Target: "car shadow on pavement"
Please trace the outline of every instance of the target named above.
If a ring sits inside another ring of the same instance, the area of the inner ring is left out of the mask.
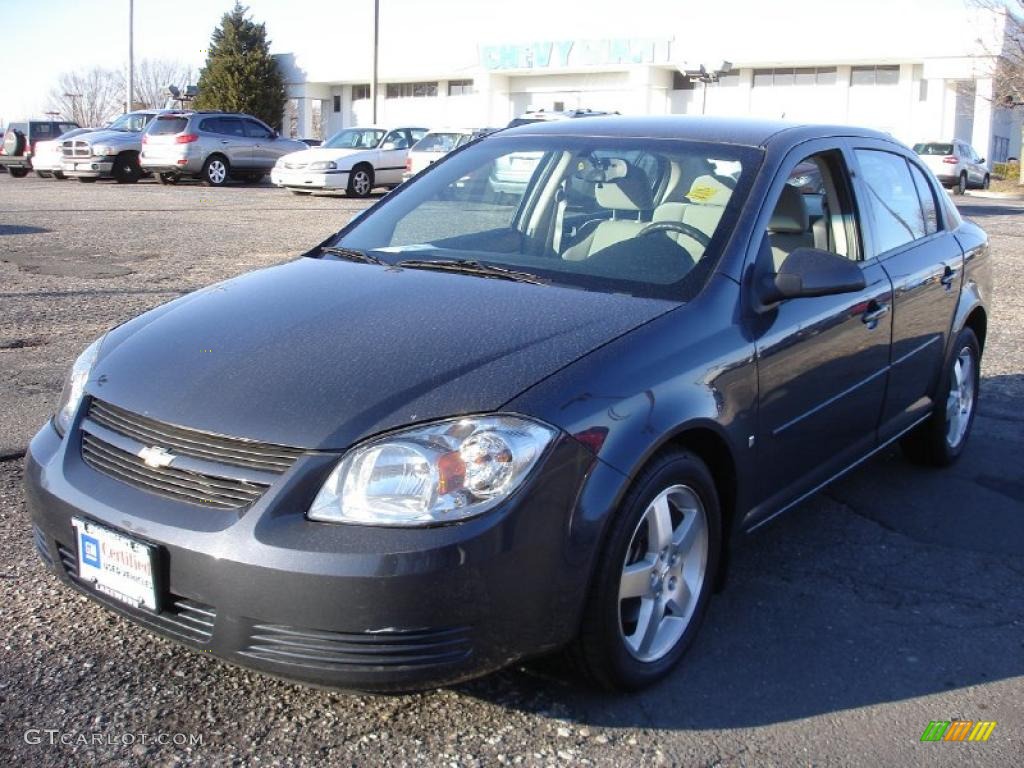
[[[41,234],[51,232],[52,230],[44,228],[32,226],[0,224],[0,236],[22,235],[33,234]]]
[[[461,692],[506,706],[540,713],[558,711],[562,717],[588,725],[647,727],[665,729],[715,729],[759,726],[932,694],[1024,675],[1024,557],[1024,467],[1018,459],[1024,450],[1024,375],[990,377],[982,383],[982,407],[961,462],[946,471],[912,466],[895,447],[888,450],[745,541],[734,554],[728,585],[712,602],[706,621],[685,660],[666,681],[640,694],[614,695],[594,691],[566,672],[564,660],[556,658],[537,661],[460,687]]]
[[[971,203],[959,202],[957,208],[963,217],[970,218],[975,218],[999,216],[1009,216],[1024,214],[1024,206],[1019,205],[1015,206],[1011,205],[984,205],[976,203]]]

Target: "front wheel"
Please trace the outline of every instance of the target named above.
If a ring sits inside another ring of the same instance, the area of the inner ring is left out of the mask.
[[[98,179],[95,177],[77,177],[79,182],[84,183],[95,183]]]
[[[363,166],[359,166],[350,172],[347,190],[347,194],[350,196],[363,198],[368,196],[372,190],[374,185],[373,176],[373,170]]]
[[[988,190],[990,187],[990,177],[987,173],[983,178],[982,187],[983,190]]]
[[[50,178],[52,174],[48,171],[37,170],[36,175],[40,178]]]
[[[164,172],[157,174],[157,180],[162,185],[172,185],[177,184],[179,177],[176,173]]]
[[[713,479],[704,462],[684,450],[662,453],[645,469],[623,501],[611,525],[585,609],[579,637],[571,651],[587,676],[609,690],[636,690],[662,679],[679,662],[697,633],[707,607],[718,565],[722,535],[720,506]]]
[[[112,170],[112,175],[117,183],[137,183],[142,176],[142,170],[137,156],[133,154],[125,154],[118,157],[115,161]]]
[[[959,176],[956,184],[954,188],[954,193],[958,195],[964,195],[967,189],[967,176],[965,172],[961,172]]]
[[[215,155],[208,158],[202,169],[202,179],[205,184],[216,187],[224,186],[227,182],[229,177],[229,166],[227,160],[220,156]]]
[[[25,168],[12,168],[14,167],[8,169],[10,174],[13,178],[23,178],[28,175],[29,169]]]
[[[942,378],[932,414],[928,419],[903,438],[901,445],[907,457],[918,463],[941,467],[950,465],[959,458],[968,439],[976,413],[980,380],[980,346],[974,331],[966,327],[958,335],[955,341],[953,355]]]

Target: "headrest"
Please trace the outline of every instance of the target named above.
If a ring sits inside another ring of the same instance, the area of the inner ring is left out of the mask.
[[[654,205],[651,185],[644,172],[619,160],[612,160],[611,163],[622,163],[622,168],[610,169],[609,180],[597,184],[595,194],[597,204],[603,208],[620,211],[642,211],[654,209]]]
[[[696,178],[686,196],[691,203],[709,205],[726,206],[733,192],[733,187],[728,185],[723,177],[707,174]]]
[[[782,192],[770,219],[768,230],[775,233],[803,233],[809,231],[809,218],[803,196],[798,189],[786,183],[782,188]]]

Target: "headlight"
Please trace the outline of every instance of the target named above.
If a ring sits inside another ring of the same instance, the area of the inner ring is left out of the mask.
[[[100,337],[86,348],[79,356],[71,367],[66,377],[62,392],[59,406],[54,418],[54,423],[58,431],[62,436],[66,433],[82,399],[84,394],[85,385],[95,362],[104,337]]]
[[[92,149],[93,154],[99,156],[103,156],[116,154],[116,150],[114,147],[103,145],[94,145]]]
[[[316,161],[309,164],[309,170],[333,170],[337,169],[337,164],[333,161]]]
[[[354,448],[344,457],[325,482],[307,514],[310,520],[384,526],[419,526],[458,521],[479,515],[498,504],[522,483],[556,434],[553,428],[519,416],[499,415],[460,418],[405,430]]]

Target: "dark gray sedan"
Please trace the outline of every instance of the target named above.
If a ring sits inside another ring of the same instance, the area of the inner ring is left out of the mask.
[[[634,689],[662,678],[685,653],[724,574],[729,546],[897,439],[915,461],[947,465],[963,452],[976,409],[991,287],[986,234],[961,218],[915,153],[881,134],[856,129],[713,119],[600,117],[508,129],[460,148],[372,207],[304,257],[195,292],[114,328],[84,351],[70,371],[58,411],[30,443],[25,480],[39,555],[65,583],[152,630],[241,665],[314,683],[380,691],[429,687],[485,673],[525,657],[566,648],[599,684]],[[494,187],[495,170],[523,161],[527,182],[514,192]]]

